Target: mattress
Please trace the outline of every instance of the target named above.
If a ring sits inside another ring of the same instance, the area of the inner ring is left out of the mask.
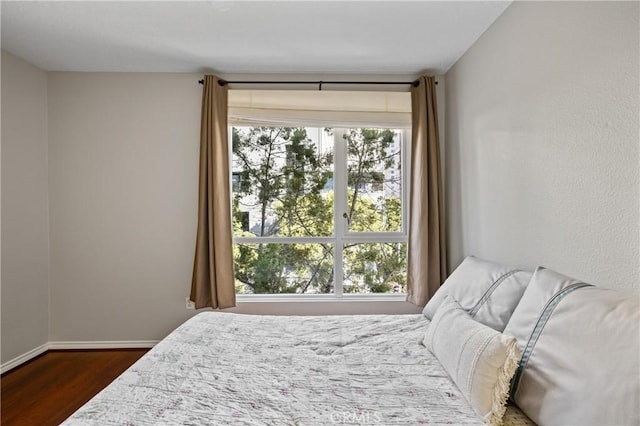
[[[205,312],[192,317],[159,343],[111,384],[63,423],[67,425],[310,425],[355,424],[404,425],[413,424],[482,424],[433,355],[419,342],[429,322],[423,315],[306,316],[266,316]],[[505,424],[516,426],[534,424],[515,407],[508,407]]]

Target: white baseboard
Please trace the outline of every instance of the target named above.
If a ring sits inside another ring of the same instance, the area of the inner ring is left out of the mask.
[[[49,342],[48,347],[49,350],[100,349],[125,349],[148,348],[152,348],[159,341],[58,341]]]
[[[0,369],[0,375],[24,363],[49,350],[72,350],[95,349],[128,349],[151,348],[159,341],[57,341],[46,343],[23,354],[5,363],[1,364]]]
[[[14,368],[32,359],[48,350],[48,343],[46,343],[33,349],[5,363],[1,364],[0,369],[0,373],[4,373],[9,370]]]

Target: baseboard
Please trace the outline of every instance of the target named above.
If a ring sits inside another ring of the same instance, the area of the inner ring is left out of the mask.
[[[67,350],[90,349],[130,349],[151,348],[156,345],[159,341],[56,341],[46,343],[23,354],[5,363],[1,364],[0,369],[0,375],[24,363],[49,350]]]
[[[159,341],[58,341],[49,342],[48,350],[66,350],[89,349],[127,349],[148,348],[152,348]]]
[[[3,374],[8,371],[28,361],[45,352],[49,349],[49,345],[50,344],[46,343],[33,349],[5,363],[1,364],[0,369],[0,374]]]

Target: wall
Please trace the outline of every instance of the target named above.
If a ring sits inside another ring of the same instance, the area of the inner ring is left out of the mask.
[[[194,312],[185,310],[185,298],[189,292],[195,242],[197,194],[197,175],[201,86],[197,85],[198,75],[180,74],[139,74],[57,73],[49,73],[49,140],[50,144],[49,175],[51,233],[51,341],[154,340],[162,337]]]
[[[49,324],[49,274],[49,241],[47,179],[47,82],[46,73],[2,50],[1,67],[2,102],[1,129],[2,146],[1,169],[2,216],[1,229],[2,258],[1,263],[2,297],[1,306],[1,363],[5,364],[26,353],[41,350],[48,340]]]
[[[86,73],[51,72],[48,76],[49,102],[49,174],[51,241],[51,342],[95,341],[135,341],[160,339],[195,312],[185,309],[185,300],[190,288],[195,243],[201,94],[200,74]],[[233,312],[273,314],[417,313],[421,309],[404,301],[380,302],[281,302],[275,303],[241,302]]]
[[[454,267],[468,254],[529,268],[542,265],[597,285],[637,291],[639,287],[639,75],[639,2],[514,2],[447,73],[446,144],[447,209],[449,213],[450,267]]]

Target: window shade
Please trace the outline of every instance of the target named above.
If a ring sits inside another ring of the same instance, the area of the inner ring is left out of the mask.
[[[228,90],[228,121],[230,125],[245,126],[298,126],[321,127],[325,126],[346,127],[366,127],[411,128],[411,93],[405,92],[339,91],[261,90]]]

